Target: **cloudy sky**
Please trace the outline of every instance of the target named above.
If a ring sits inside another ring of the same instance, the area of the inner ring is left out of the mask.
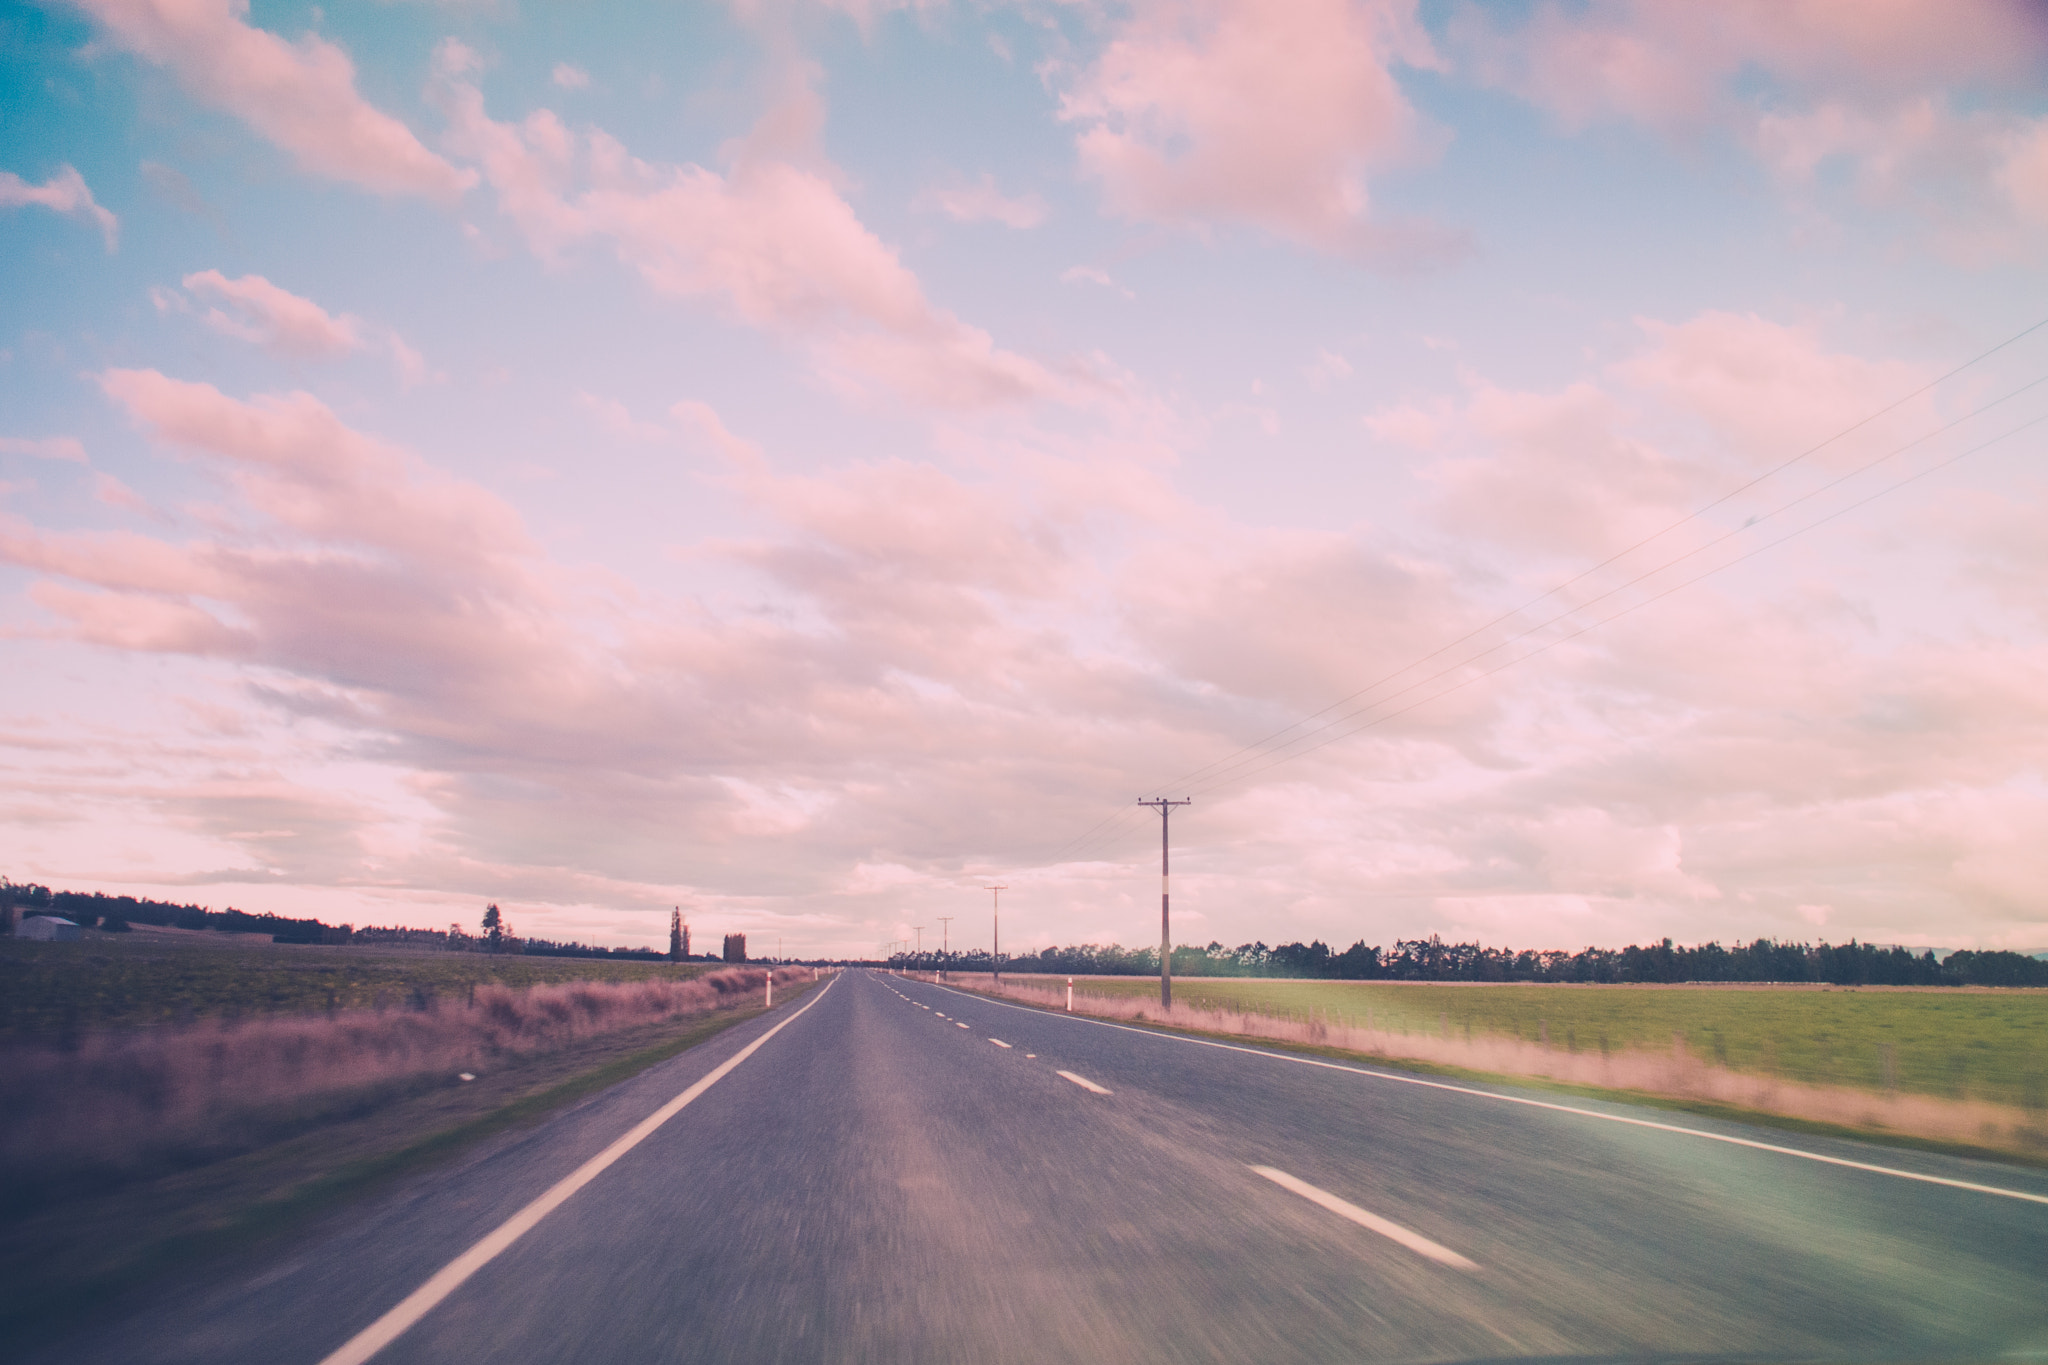
[[[2048,167],[2048,12],[2029,0],[1613,0],[1530,4],[1373,0],[744,0],[604,6],[387,0],[8,0],[0,9],[0,869],[17,880],[370,923],[445,925],[501,901],[521,931],[610,943],[660,942],[673,904],[702,936],[737,930],[801,953],[870,953],[899,938],[986,945],[991,882],[1003,883],[1004,947],[1157,939],[1157,819],[1137,799],[1175,796],[1176,937],[1185,942],[1454,936],[1536,947],[1760,936],[2048,949],[2048,326]]]

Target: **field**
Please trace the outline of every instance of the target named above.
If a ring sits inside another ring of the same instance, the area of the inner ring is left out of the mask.
[[[714,964],[507,956],[354,946],[277,945],[256,936],[140,929],[124,935],[91,934],[81,943],[42,943],[0,937],[0,1044],[30,1041],[75,1041],[81,1034],[257,1015],[407,1007],[467,996],[473,987],[490,982],[517,987],[582,981],[627,982],[686,979],[710,970]]]
[[[207,1153],[154,1169],[103,1171],[80,1189],[59,1162],[55,1182],[32,1200],[9,1198],[0,1180],[0,1341],[14,1341],[78,1315],[99,1311],[111,1293],[168,1274],[194,1274],[210,1257],[255,1245],[377,1185],[490,1146],[506,1135],[761,1013],[761,997],[752,991],[728,1007],[570,1039],[548,1050],[504,1054],[471,1083],[423,1084],[356,1096],[362,1102],[301,1114],[308,1122],[282,1127],[240,1150]],[[776,1009],[799,1003],[811,985],[793,979],[777,986]]]
[[[382,1179],[443,1159],[653,1064],[762,1009],[763,967],[502,956],[384,948],[280,945],[248,935],[140,930],[59,944],[0,939],[0,1167],[0,1340],[22,1324],[87,1308],[105,1292],[181,1265],[202,1250],[243,1244]],[[814,973],[799,967],[777,972],[776,1008],[802,998]]]
[[[1494,985],[1188,978],[1174,981],[1175,1002],[1402,1034],[1544,1043],[1559,1052],[1670,1051],[1677,1034],[1692,1057],[1733,1071],[1806,1084],[1984,1100],[2038,1111],[2048,1100],[2048,990],[1908,989],[1811,987]],[[1076,993],[1157,1000],[1157,978],[1078,978]],[[1005,978],[1023,985],[1064,985],[1064,979],[1018,975]]]

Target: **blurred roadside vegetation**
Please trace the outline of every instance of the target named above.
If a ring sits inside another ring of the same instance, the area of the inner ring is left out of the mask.
[[[1511,1038],[1573,1052],[1684,1047],[1693,1058],[1735,1070],[1806,1083],[1989,1100],[2039,1111],[2048,1105],[2048,992],[2033,990],[1712,985],[1696,986],[1477,984],[1188,978],[1174,981],[1175,1002],[1404,1032]],[[1157,999],[1157,979],[1075,977],[1075,991]]]
[[[0,1043],[66,1043],[89,1033],[233,1019],[254,1015],[368,1009],[424,1008],[435,1002],[466,999],[473,986],[494,982],[515,987],[578,981],[623,982],[690,979],[713,969],[715,963],[650,960],[558,958],[397,948],[272,943],[269,936],[139,929],[116,935],[90,933],[83,942],[53,943],[0,937]]]

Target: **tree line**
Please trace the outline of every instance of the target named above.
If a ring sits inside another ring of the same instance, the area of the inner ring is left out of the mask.
[[[1938,959],[1933,952],[1866,944],[1792,943],[1760,938],[1748,944],[1679,946],[1671,940],[1616,949],[1589,947],[1577,952],[1489,948],[1477,943],[1446,943],[1433,934],[1429,939],[1397,940],[1390,949],[1358,942],[1340,953],[1319,940],[1308,943],[1181,946],[1173,950],[1172,973],[1185,977],[1271,977],[1454,982],[1643,983],[1731,982],[1816,983],[1843,985],[2048,986],[2048,962],[2016,952],[1962,950]],[[999,965],[1004,972],[1070,975],[1153,975],[1159,972],[1159,950],[1111,944],[1048,948],[1036,954],[1003,955]],[[890,965],[916,970],[990,971],[998,964],[985,951],[897,954]]]
[[[0,919],[35,914],[54,914],[85,927],[116,933],[128,931],[133,924],[264,935],[279,943],[336,945],[356,943],[439,948],[461,951],[500,951],[532,956],[661,960],[669,956],[647,947],[619,948],[514,936],[507,925],[485,923],[479,935],[467,935],[454,925],[449,931],[327,924],[316,918],[291,918],[268,913],[252,913],[230,907],[224,910],[134,897],[57,890],[36,884],[17,884],[0,877]]]

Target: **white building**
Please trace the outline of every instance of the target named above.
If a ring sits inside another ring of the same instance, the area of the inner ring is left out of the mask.
[[[77,941],[82,937],[78,924],[66,919],[46,915],[29,917],[20,921],[16,934],[17,938],[44,941]]]

